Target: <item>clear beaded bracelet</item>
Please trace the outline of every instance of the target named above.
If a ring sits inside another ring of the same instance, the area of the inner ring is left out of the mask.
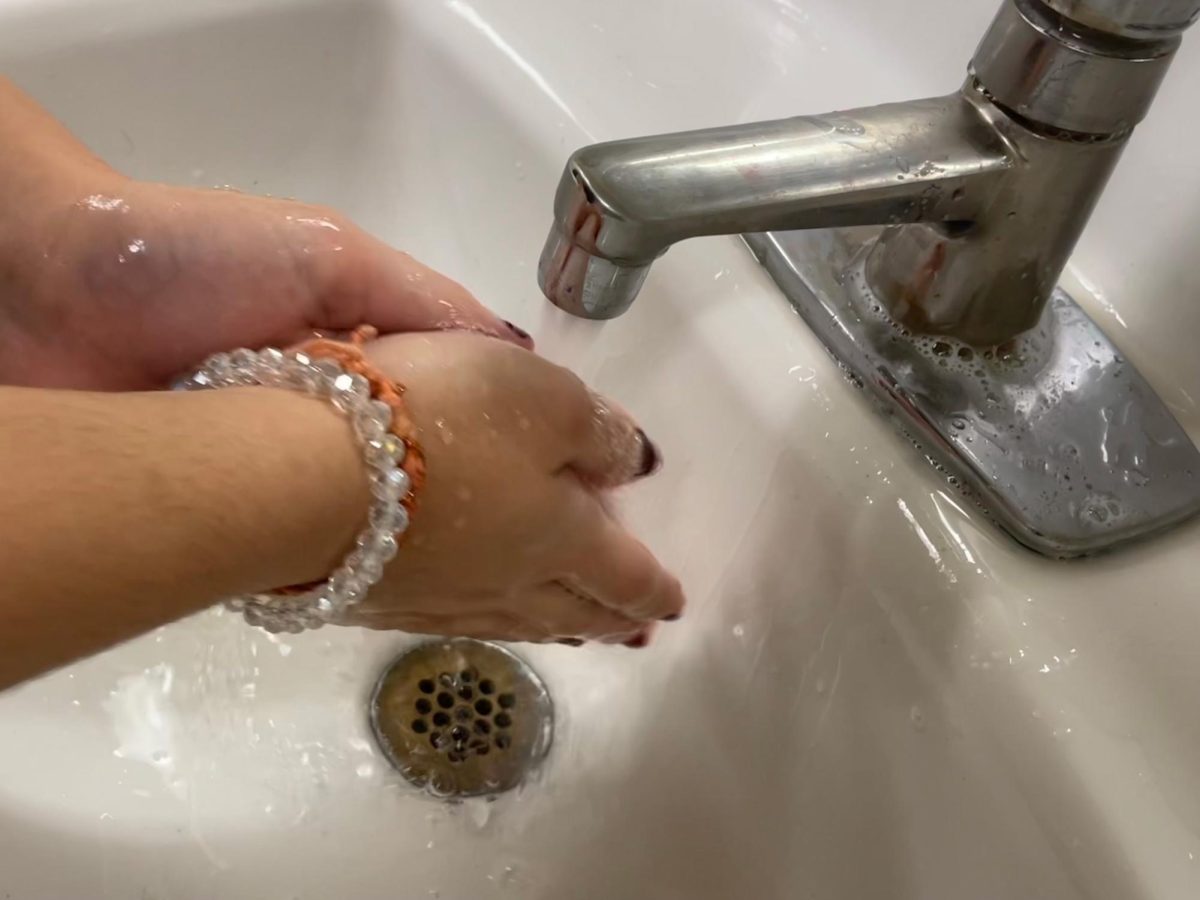
[[[266,593],[234,597],[226,601],[227,608],[241,612],[248,623],[274,633],[320,628],[360,602],[382,576],[384,565],[396,555],[415,503],[415,492],[424,473],[423,457],[400,401],[404,388],[382,376],[365,362],[359,346],[374,330],[359,329],[352,344],[319,339],[288,353],[272,347],[259,351],[244,349],[212,355],[197,372],[177,385],[180,390],[200,390],[255,385],[296,390],[327,401],[351,421],[369,472],[372,497],[367,526],[357,537],[355,548],[325,582]]]

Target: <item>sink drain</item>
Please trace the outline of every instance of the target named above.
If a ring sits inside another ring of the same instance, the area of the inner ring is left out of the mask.
[[[455,639],[421,644],[393,661],[378,680],[370,704],[371,726],[384,754],[408,781],[441,797],[468,797],[500,793],[514,788],[548,753],[553,733],[553,708],[548,692],[538,675],[515,654],[494,644],[468,639]]]

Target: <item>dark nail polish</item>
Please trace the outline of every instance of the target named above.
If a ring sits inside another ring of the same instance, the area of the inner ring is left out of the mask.
[[[668,615],[661,618],[661,621],[668,622],[673,622],[677,621],[681,619],[681,613],[674,613]]]
[[[583,639],[568,638],[558,639],[557,638],[556,643],[567,646],[576,647],[580,647],[584,646],[585,642]]]
[[[661,467],[662,459],[660,452],[656,446],[642,429],[638,427],[637,432],[641,443],[642,451],[641,464],[636,477],[645,477],[651,475]]]
[[[504,319],[504,324],[518,337],[524,340],[527,340],[531,339],[531,335],[527,332],[510,322]]]
[[[640,634],[624,642],[624,646],[635,649],[640,649],[646,647],[649,643],[648,635]]]

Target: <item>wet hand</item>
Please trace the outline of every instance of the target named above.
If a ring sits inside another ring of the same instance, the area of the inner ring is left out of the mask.
[[[418,498],[419,507],[401,550],[385,571],[384,579],[346,623],[412,632],[527,641],[594,639],[640,646],[648,642],[655,622],[677,618],[685,604],[680,585],[616,519],[605,500],[608,490],[651,473],[658,465],[658,452],[628,415],[594,394],[571,373],[513,345],[464,334],[390,336],[367,346],[371,362],[407,386],[406,398],[427,458],[428,479]]]
[[[228,191],[179,188],[90,173],[84,189],[77,179],[61,191],[40,191],[20,230],[11,228],[0,243],[0,279],[7,287],[0,299],[0,383],[110,390],[159,388],[212,352],[237,346],[287,345],[311,336],[314,331],[342,331],[368,322],[386,333],[462,328],[530,347],[529,337],[488,312],[464,287],[370,236],[331,209]]]

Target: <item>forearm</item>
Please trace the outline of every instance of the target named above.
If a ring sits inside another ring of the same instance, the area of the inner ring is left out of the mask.
[[[351,544],[369,503],[365,477],[348,424],[323,404],[286,391],[252,388],[181,394],[93,394],[0,388],[0,468],[6,479],[0,505],[0,688],[206,607],[225,596],[315,580],[328,575]]]

